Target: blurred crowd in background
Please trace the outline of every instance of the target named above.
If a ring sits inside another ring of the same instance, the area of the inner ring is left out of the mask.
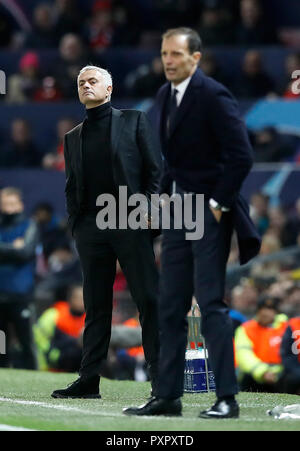
[[[150,61],[141,62],[131,69],[115,88],[117,97],[137,101],[154,98],[158,89],[165,81],[159,54],[161,33],[168,28],[184,25],[197,29],[203,41],[204,51],[201,63],[202,70],[227,86],[239,100],[245,99],[278,98],[298,101],[300,97],[291,91],[291,74],[300,68],[300,15],[298,26],[286,29],[272,13],[271,2],[261,0],[88,0],[57,0],[50,2],[32,1],[15,3],[18,21],[0,0],[0,47],[13,60],[7,79],[7,94],[0,97],[0,104],[15,107],[32,104],[58,104],[76,101],[77,95],[76,81],[79,70],[89,62],[111,70],[110,51],[123,47],[136,52],[153,51]],[[27,238],[21,243],[17,236],[8,238],[4,232],[9,226],[7,207],[3,206],[3,197],[1,203],[0,241],[0,329],[7,329],[7,322],[13,322],[15,312],[6,311],[7,299],[1,281],[10,277],[3,259],[8,257],[11,265],[30,264],[25,275],[24,292],[20,293],[16,287],[11,288],[13,296],[23,296],[24,319],[34,326],[34,343],[38,350],[38,365],[41,369],[76,371],[79,367],[84,316],[81,272],[78,257],[64,217],[58,216],[55,206],[44,200],[35,207],[30,216],[36,226],[35,251],[21,256],[18,252],[28,245]],[[262,236],[262,246],[260,256],[242,271],[238,265],[238,246],[234,236],[228,269],[227,301],[238,326],[255,316],[259,299],[263,296],[278,300],[278,311],[290,318],[300,315],[300,189],[298,202],[283,206],[262,192],[254,192],[250,200],[251,215]],[[71,114],[61,116],[52,126],[54,139],[47,148],[47,139],[42,152],[34,137],[39,125],[20,113],[11,120],[8,129],[0,131],[1,142],[0,169],[40,168],[64,172],[63,136],[79,122],[78,117]],[[118,267],[114,291],[113,326],[126,326],[119,332],[127,334],[129,329],[136,329],[135,346],[122,347],[122,338],[111,348],[107,366],[102,371],[110,378],[143,380],[147,378],[140,341],[137,312],[132,302],[122,270]],[[256,163],[300,162],[300,137],[292,134],[282,134],[272,126],[262,130],[249,132],[254,151],[254,159]],[[23,336],[22,323],[13,330],[9,325],[11,335],[9,360],[0,355],[0,366],[11,365],[28,368],[34,367],[31,359],[33,338]],[[239,69],[231,73],[222,70],[216,49],[224,45],[244,49]],[[275,75],[266,70],[262,48],[267,46],[287,49],[282,64],[283,76],[279,82]],[[17,228],[24,223],[24,208],[18,209],[13,213]],[[21,194],[12,190],[5,194],[26,203]],[[160,265],[160,237],[155,244],[157,264]],[[44,51],[52,57],[51,68],[47,63]],[[5,238],[10,244],[10,250],[4,247]]]
[[[112,46],[132,46],[147,47],[157,45],[160,41],[161,30],[179,26],[183,23],[188,24],[199,32],[206,46],[230,44],[251,46],[256,45],[271,45],[279,42],[287,43],[293,39],[274,24],[274,18],[270,13],[270,3],[254,0],[242,0],[241,2],[232,0],[134,0],[125,2],[121,0],[55,0],[50,2],[29,0],[26,4],[22,1],[16,2],[24,13],[31,11],[32,15],[28,22],[28,16],[23,18],[24,31],[17,30],[12,22],[2,12],[0,21],[4,23],[1,32],[2,46],[33,48],[49,48],[56,47],[63,36],[70,32],[79,35],[86,46],[91,50],[99,51]]]
[[[117,79],[114,88],[114,97],[120,99],[153,99],[165,79],[159,54],[161,33],[168,28],[185,24],[198,30],[203,41],[204,50],[200,66],[205,73],[226,85],[238,99],[254,100],[263,98],[274,99],[299,99],[300,94],[292,93],[292,73],[300,68],[300,18],[298,26],[286,28],[280,24],[280,18],[274,16],[277,6],[267,0],[131,0],[126,2],[118,0],[92,0],[84,2],[77,0],[57,0],[49,2],[31,0],[27,2],[16,1],[6,10],[6,2],[0,2],[0,48],[8,54],[7,83],[7,94],[0,97],[1,101],[11,105],[20,105],[28,103],[53,103],[75,101],[77,96],[76,79],[80,68],[89,63],[100,65],[111,71]],[[2,131],[3,149],[0,160],[0,167],[38,167],[63,169],[61,154],[61,140],[63,133],[75,124],[77,117],[63,117],[52,127],[53,139],[50,147],[37,148],[32,138],[38,125],[23,117],[11,121],[9,133]],[[299,137],[279,133],[273,126],[250,134],[255,152],[255,162],[300,161]],[[129,49],[139,56],[135,63],[130,64],[130,52],[120,64],[124,68],[115,70],[120,56],[111,52],[117,49]],[[222,54],[216,50],[228,47],[243,50],[234,65],[226,53]],[[272,68],[272,62],[276,63],[277,54],[268,53],[267,59],[262,49],[286,49],[277,67]]]

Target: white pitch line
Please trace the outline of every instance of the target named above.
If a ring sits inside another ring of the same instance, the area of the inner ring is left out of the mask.
[[[34,431],[36,430],[21,427],[17,427],[9,425],[4,424],[0,424],[0,431],[19,431],[24,432],[22,431],[29,432]]]
[[[78,408],[74,407],[70,407],[62,405],[57,404],[49,404],[44,402],[30,401],[14,399],[0,397],[0,402],[4,402],[21,405],[39,407],[50,409],[62,410],[62,411],[79,413],[91,415],[98,415],[107,416],[120,417],[124,415],[113,413],[95,412],[88,410]]]
[[[95,411],[87,410],[75,407],[69,407],[64,405],[54,404],[49,404],[44,402],[30,401],[22,400],[7,398],[0,397],[0,403],[3,402],[27,406],[39,407],[43,408],[59,410],[63,411],[70,412],[80,413],[86,415],[107,417],[130,418],[121,413],[115,413],[104,411]],[[160,421],[165,420],[169,420],[169,417],[155,417],[151,416],[151,417],[144,416],[142,417],[134,416],[133,419],[136,420],[138,419],[143,420],[156,420]],[[181,419],[181,416],[176,419]]]

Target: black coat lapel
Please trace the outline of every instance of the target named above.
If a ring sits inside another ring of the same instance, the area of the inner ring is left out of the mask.
[[[160,104],[159,105],[159,111],[158,118],[159,130],[161,142],[164,142],[165,138],[165,131],[166,123],[167,117],[166,119],[167,104],[171,87],[171,85],[167,83],[164,90],[161,94],[161,96],[159,100]]]
[[[202,78],[203,74],[201,70],[197,68],[197,70],[192,77],[181,102],[176,113],[175,117],[170,129],[170,138],[178,126],[190,109],[197,96],[195,96],[195,89],[198,89],[202,82]]]
[[[83,138],[82,136],[85,120],[79,125],[78,130],[78,137],[75,141],[77,145],[76,151],[78,166],[78,176],[81,186],[83,186],[83,154],[82,156],[83,148]]]
[[[123,127],[125,122],[123,115],[123,113],[119,110],[112,108],[112,112],[111,131],[111,140],[112,152],[113,156],[115,156],[118,150],[118,145]]]
[[[194,101],[195,98],[189,85],[180,104],[180,105],[176,111],[176,114],[170,128],[170,138],[180,123],[183,119],[185,115],[190,109],[191,106]]]
[[[82,155],[83,139],[82,135],[83,131],[83,128],[85,120],[79,125],[78,129],[78,133],[79,139],[75,141],[78,142],[79,146],[79,147],[77,150],[77,152],[79,160],[79,166],[82,167]]]

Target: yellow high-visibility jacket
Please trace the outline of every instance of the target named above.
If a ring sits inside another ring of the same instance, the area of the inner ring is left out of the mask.
[[[280,348],[281,340],[287,326],[288,317],[283,314],[278,314],[275,319],[274,323],[268,327],[264,327],[259,324],[256,319],[250,320],[243,324],[236,330],[235,339],[235,343],[236,363],[238,372],[238,376],[241,380],[244,374],[249,374],[259,383],[263,383],[263,377],[266,372],[271,372],[279,375],[282,371]]]

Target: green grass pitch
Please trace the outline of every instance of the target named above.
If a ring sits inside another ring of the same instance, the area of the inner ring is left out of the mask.
[[[215,398],[214,394],[186,394],[183,399],[183,416],[179,418],[155,417],[128,417],[122,414],[122,407],[142,404],[150,394],[150,384],[127,381],[113,381],[102,379],[101,384],[102,400],[54,400],[49,396],[54,389],[63,388],[77,377],[76,375],[47,373],[0,369],[0,430],[9,429],[9,426],[28,429],[50,431],[60,430],[69,431],[84,431],[93,430],[116,431],[195,431],[228,430],[233,431],[262,430],[269,431],[278,430],[291,431],[300,430],[300,420],[276,420],[266,414],[267,410],[279,405],[295,404],[300,402],[299,396],[276,394],[256,394],[242,393],[237,396],[241,407],[241,415],[239,420],[204,420],[197,418],[199,411],[211,405]]]

